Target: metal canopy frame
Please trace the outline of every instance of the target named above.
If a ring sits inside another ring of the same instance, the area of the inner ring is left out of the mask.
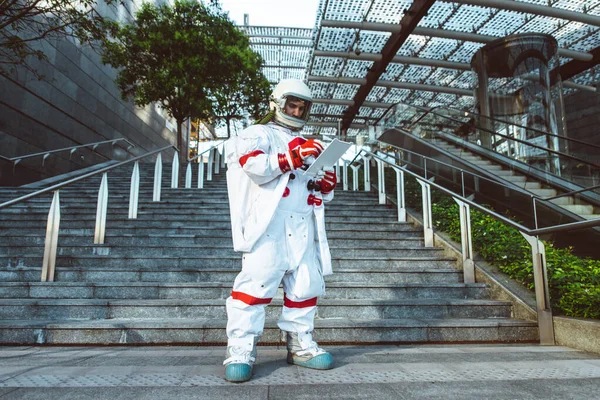
[[[576,90],[596,91],[596,84],[600,78],[600,0],[328,0],[320,0],[314,29],[246,26],[239,27],[249,36],[251,45],[264,59],[263,72],[273,84],[284,78],[295,78],[307,81],[315,99],[309,125],[304,129],[307,134],[336,134],[340,118],[348,136],[359,134],[365,125],[380,117],[391,104],[401,102],[421,106],[451,106],[469,111],[473,107],[471,58],[480,47],[496,38],[519,33],[543,33],[553,35],[559,43],[560,71],[565,95]]]

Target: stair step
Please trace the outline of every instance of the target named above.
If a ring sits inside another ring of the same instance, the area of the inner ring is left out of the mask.
[[[570,211],[575,214],[582,215],[582,216],[586,214],[594,214],[594,206],[590,205],[570,204],[568,205],[562,205],[562,207]]]
[[[136,220],[112,220],[108,218],[106,225],[106,231],[115,234],[121,234],[131,230],[141,233],[172,232],[179,230],[222,230],[230,232],[231,224],[227,218],[220,221],[203,220],[187,221],[183,219],[178,221],[168,220],[164,221],[156,219]],[[392,218],[388,218],[384,221],[376,222],[368,218],[362,218],[352,223],[352,219],[332,217],[326,219],[326,230],[347,230],[351,226],[355,227],[357,238],[364,232],[394,232],[410,230],[414,230],[413,224],[395,222]],[[47,220],[12,220],[0,219],[3,228],[10,228],[12,232],[34,228],[46,228]],[[95,220],[84,221],[75,219],[61,219],[60,226],[60,234],[72,232],[83,229],[93,229],[95,225]]]
[[[545,188],[541,189],[530,189],[529,191],[535,194],[540,197],[544,198],[545,197],[549,197],[556,196],[558,192],[554,189],[549,189],[551,188],[543,189]]]
[[[0,298],[9,299],[120,299],[225,299],[231,294],[232,282],[167,283],[159,282],[120,282],[0,282]],[[398,284],[382,283],[328,282],[326,299],[376,299],[389,300],[411,298],[425,298],[484,299],[488,294],[488,286],[484,284],[444,283],[412,283]],[[281,291],[276,297],[282,297]]]
[[[127,257],[110,255],[106,256],[85,255],[73,256],[67,256],[57,255],[56,266],[67,267],[108,267],[114,265],[125,264],[130,268],[196,268],[200,266],[204,268],[241,268],[241,255],[233,254],[229,256],[209,256],[201,254],[185,257],[173,256],[155,257],[157,258],[137,256]],[[417,264],[421,267],[431,268],[435,267],[446,268],[456,264],[456,258],[437,256],[425,256],[405,257],[401,256],[389,257],[349,257],[341,255],[332,255],[332,264],[334,268],[359,268],[384,266],[390,268],[407,268],[411,265]],[[0,266],[10,267],[14,266],[33,267],[42,266],[43,249],[39,250],[37,255],[22,255],[11,257],[0,257]]]
[[[201,254],[203,258],[220,257],[238,257],[231,243],[226,242],[210,246],[206,244],[193,244],[172,246],[148,245],[125,246],[119,245],[112,246],[106,245],[59,246],[57,250],[57,256],[71,257],[75,258],[93,256],[109,256],[119,258],[132,258],[136,257],[149,258],[194,258]],[[358,258],[394,259],[401,255],[402,258],[411,257],[443,257],[444,252],[442,248],[405,247],[401,249],[379,248],[372,248],[363,242],[360,249],[346,246],[340,247],[330,245],[332,258],[336,259],[341,257],[345,259],[352,258]],[[40,250],[40,246],[5,246],[0,246],[0,259],[34,254]]]
[[[28,345],[34,343],[40,345],[110,345],[171,344],[224,345],[227,340],[225,335],[226,319],[163,319],[159,321],[148,319],[111,319],[90,321],[46,320],[22,320],[0,321],[0,345]],[[527,321],[503,318],[485,319],[472,318],[458,319],[386,319],[366,320],[341,318],[336,320],[324,319],[315,319],[315,338],[323,345],[338,343],[435,343],[530,342],[539,341],[537,324]],[[280,343],[281,334],[275,319],[267,319],[261,343]]]
[[[202,235],[196,234],[164,235],[160,234],[152,235],[135,235],[105,236],[105,245],[132,246],[149,246],[156,245],[174,247],[185,246],[193,244],[201,244],[205,246],[213,246],[220,245],[232,247],[231,232],[224,232],[219,237],[206,232]],[[397,232],[397,237],[386,237],[389,235],[373,236],[367,245],[369,248],[396,249],[411,247],[422,247],[424,243],[421,232]],[[366,239],[358,239],[354,232],[346,231],[338,231],[328,237],[330,247],[345,247],[356,248],[365,246]],[[4,237],[0,241],[0,246],[44,246],[46,237],[32,232],[31,235],[10,236]],[[89,237],[93,236],[91,229],[89,236],[85,237],[73,235],[59,235],[58,246],[85,246],[92,247]]]
[[[213,318],[217,316],[226,316],[225,299],[162,299],[158,300],[140,299],[112,300],[96,299],[0,299],[0,320],[23,319],[71,319],[78,320],[128,318],[168,319],[187,318]],[[376,319],[429,318],[509,318],[511,313],[511,303],[497,300],[471,299],[401,299],[388,300],[350,299],[340,300],[320,298],[316,318],[322,319],[337,318]],[[274,307],[266,307],[267,318],[276,318],[281,312],[280,308],[284,300],[275,298],[271,303]]]
[[[39,282],[47,217],[52,195],[48,193],[0,211],[0,344],[54,344],[59,345],[225,343],[225,299],[230,295],[233,282],[241,268],[241,254],[233,252],[226,181],[223,171],[201,189],[195,189],[197,170],[193,165],[193,188],[170,189],[170,164],[164,163],[160,202],[152,202],[154,164],[142,164],[140,199],[137,219],[128,219],[131,165],[110,172],[107,228],[104,245],[92,245],[100,175],[61,189],[61,220],[54,282]],[[441,248],[424,248],[422,228],[410,223],[397,223],[395,207],[378,204],[376,191],[343,191],[338,184],[334,200],[326,206],[326,223],[334,274],[326,277],[327,294],[319,299],[316,324],[319,343],[440,342],[505,342],[538,340],[538,329],[535,323],[510,319],[512,307],[510,302],[490,300],[491,290],[486,284],[465,284],[455,257],[447,257]],[[267,320],[263,341],[279,342],[280,332],[276,325],[281,309],[283,293],[280,287],[271,307],[267,307]],[[30,193],[31,189],[0,189],[0,202]],[[482,166],[490,166],[488,162],[458,149],[451,150]]]
[[[182,237],[192,237],[200,239],[211,237],[220,238],[231,238],[231,232],[228,230],[211,228],[191,227],[172,228],[166,229],[162,228],[158,229],[129,227],[131,228],[114,228],[109,230],[105,238],[107,243],[118,240],[119,237],[128,237],[133,239],[140,238],[150,238],[163,237],[167,238]],[[399,241],[408,237],[412,239],[416,237],[422,239],[422,230],[417,231],[410,227],[400,230],[371,230],[358,232],[342,228],[336,229],[330,226],[328,232],[328,239],[341,239],[388,240]],[[37,228],[14,228],[10,230],[0,230],[0,235],[3,241],[12,236],[17,240],[22,237],[35,237],[43,243],[45,232],[45,226],[40,226]],[[90,244],[94,236],[94,232],[93,228],[83,229],[85,228],[73,229],[62,227],[59,232],[59,243],[63,238],[77,235],[84,244]]]
[[[225,282],[231,285],[240,270],[240,266],[224,268],[205,267],[185,268],[173,267],[139,268],[127,266],[122,268],[74,267],[67,267],[57,266],[54,281],[59,282],[111,282],[115,281],[126,282],[181,283],[216,282]],[[366,283],[375,284],[392,282],[397,284],[432,283],[460,283],[464,280],[462,271],[447,265],[436,265],[432,267],[419,263],[416,267],[413,262],[409,267],[390,268],[384,265],[374,267],[350,268],[334,267],[334,274],[325,278],[327,283]],[[0,282],[31,282],[40,281],[41,273],[41,267],[14,266],[16,267],[0,268]]]

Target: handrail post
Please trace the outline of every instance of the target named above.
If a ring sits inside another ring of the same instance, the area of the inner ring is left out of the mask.
[[[430,184],[417,178],[417,182],[421,185],[422,189],[422,199],[423,217],[424,239],[425,243],[425,247],[433,247],[433,231],[432,222],[431,199],[431,195]]]
[[[464,283],[475,283],[475,272],[472,245],[472,233],[470,221],[470,205],[464,202],[453,196],[454,201],[459,205],[459,213],[461,232],[462,261],[463,269]]]
[[[207,175],[206,180],[208,181],[212,181],[213,167],[214,160],[213,149],[212,149],[208,151]]]
[[[48,157],[49,157],[50,153],[46,153],[46,155],[45,153],[42,159],[42,163],[41,166],[44,167],[45,161]]]
[[[221,167],[223,170],[225,167],[226,162],[225,164],[226,159],[225,154],[225,142],[223,142],[222,147]]]
[[[540,341],[540,345],[555,345],[555,338],[554,333],[552,312],[550,302],[550,298],[547,274],[545,251],[545,246],[538,238],[521,232],[522,235],[530,245],[532,249],[532,253],[535,293],[536,297],[537,313]]]
[[[198,175],[197,188],[203,188],[204,186],[204,158],[205,157],[201,156],[197,159],[199,160],[198,167]]]
[[[186,168],[185,181],[185,187],[186,189],[191,188],[192,176],[192,174],[191,163],[188,163]]]
[[[171,184],[171,188],[175,189],[178,188],[179,168],[179,152],[176,150],[174,153],[172,164]]]
[[[215,154],[215,159],[214,172],[215,174],[219,174],[220,170],[220,163],[221,155],[217,146],[214,150]]]
[[[371,190],[370,171],[370,161],[371,157],[367,156],[363,156],[364,168],[364,172],[363,170],[364,176],[364,182],[365,188],[364,186],[364,191],[368,191],[367,192]]]
[[[342,168],[343,170],[343,190],[346,191],[348,190],[348,162],[345,160],[343,160]]]
[[[12,172],[14,176],[16,172],[16,167],[19,162],[21,162],[22,159],[17,159],[13,161],[13,165]]]
[[[404,181],[404,171],[398,168],[394,168],[396,175],[397,196],[397,200],[398,222],[406,222],[405,194]]]
[[[335,168],[336,176],[339,177],[340,177],[340,165],[342,161],[341,159],[339,160],[335,163]]]
[[[95,231],[94,244],[104,244],[105,233],[106,225],[107,209],[108,201],[108,193],[107,172],[103,173],[103,174],[98,196],[97,206],[96,221]]]
[[[376,159],[377,166],[378,170],[378,184],[379,204],[386,204],[385,188],[384,173],[383,165],[383,161]]]
[[[54,281],[55,270],[57,250],[57,244],[59,232],[60,220],[60,204],[59,189],[54,192],[53,198],[48,215],[44,252],[41,275],[41,282],[51,281],[50,282]]]
[[[353,175],[353,191],[357,191],[359,190],[358,173],[359,168],[360,170],[361,165],[356,165],[358,166],[352,165],[350,165]]]
[[[154,202],[160,201],[161,195],[161,189],[162,167],[162,160],[161,153],[159,153],[156,161],[154,175],[153,199]]]
[[[128,218],[131,219],[136,219],[137,217],[139,196],[140,175],[139,170],[139,163],[137,160],[134,165],[131,178],[130,191],[129,211]]]

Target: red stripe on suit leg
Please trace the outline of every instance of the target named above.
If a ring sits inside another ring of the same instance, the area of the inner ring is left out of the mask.
[[[233,299],[239,300],[249,305],[265,304],[269,304],[271,302],[272,298],[260,298],[254,297],[245,293],[241,292],[232,291],[231,295]]]
[[[302,308],[313,307],[317,305],[317,297],[316,297],[306,300],[298,302],[293,301],[289,299],[284,294],[284,306],[290,308]]]

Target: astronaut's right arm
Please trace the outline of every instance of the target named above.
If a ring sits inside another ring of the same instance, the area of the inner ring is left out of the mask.
[[[236,138],[230,141],[229,146],[226,150],[227,152],[228,163],[234,162],[238,164],[251,180],[258,185],[262,185],[271,181],[279,176],[283,173],[280,167],[277,154],[271,154],[271,146],[267,136],[264,132],[262,126],[251,126],[245,130]]]

